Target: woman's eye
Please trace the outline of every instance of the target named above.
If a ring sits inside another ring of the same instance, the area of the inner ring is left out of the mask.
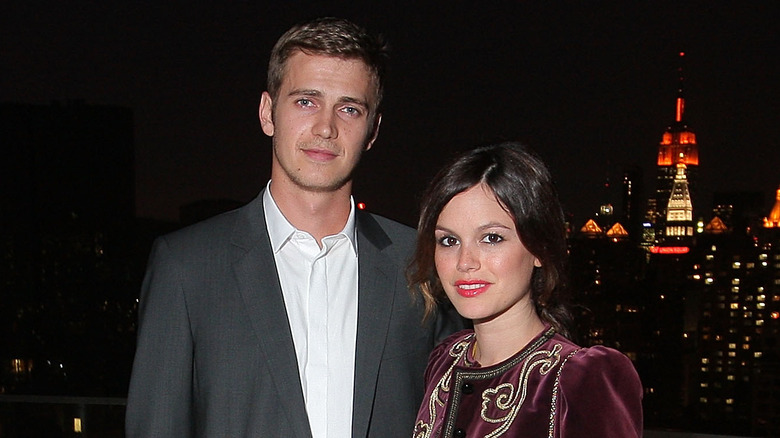
[[[485,243],[491,244],[495,244],[499,243],[504,240],[503,237],[498,234],[492,233],[484,236],[482,240]]]
[[[442,246],[446,247],[450,247],[457,244],[458,240],[454,237],[450,236],[446,236],[439,238],[438,243]]]

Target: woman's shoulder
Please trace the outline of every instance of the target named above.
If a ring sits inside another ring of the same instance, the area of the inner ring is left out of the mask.
[[[430,355],[430,361],[433,361],[443,356],[447,356],[454,347],[458,349],[463,348],[473,343],[474,333],[473,329],[463,329],[450,335],[441,341],[433,350]]]
[[[609,383],[642,388],[635,368],[632,362],[626,355],[615,349],[599,345],[595,346],[576,349],[565,358],[564,369],[561,375],[561,386],[601,386]]]

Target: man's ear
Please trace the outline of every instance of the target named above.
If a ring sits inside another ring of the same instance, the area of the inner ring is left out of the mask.
[[[273,102],[270,95],[267,91],[263,91],[261,98],[261,101],[259,107],[259,118],[263,132],[269,136],[274,136],[273,109]]]
[[[368,137],[368,140],[364,148],[365,151],[369,150],[372,146],[378,135],[379,129],[381,123],[382,115],[380,112],[375,118],[373,123],[372,130]]]

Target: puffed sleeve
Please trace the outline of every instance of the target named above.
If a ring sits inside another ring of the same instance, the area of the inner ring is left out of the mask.
[[[581,437],[626,438],[642,436],[642,385],[633,365],[627,357],[616,350],[599,346],[579,350],[568,359],[561,369],[558,391],[557,411],[555,423],[556,437]]]

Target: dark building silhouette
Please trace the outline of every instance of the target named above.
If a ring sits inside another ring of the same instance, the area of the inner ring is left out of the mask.
[[[4,159],[0,161],[0,177],[3,188],[0,200],[0,233],[2,305],[0,309],[0,359],[5,366],[0,370],[0,392],[93,395],[125,394],[134,344],[135,309],[146,246],[138,237],[134,224],[134,178],[133,117],[130,109],[70,102],[47,105],[31,105],[8,103],[0,105],[0,134],[4,147]]]

